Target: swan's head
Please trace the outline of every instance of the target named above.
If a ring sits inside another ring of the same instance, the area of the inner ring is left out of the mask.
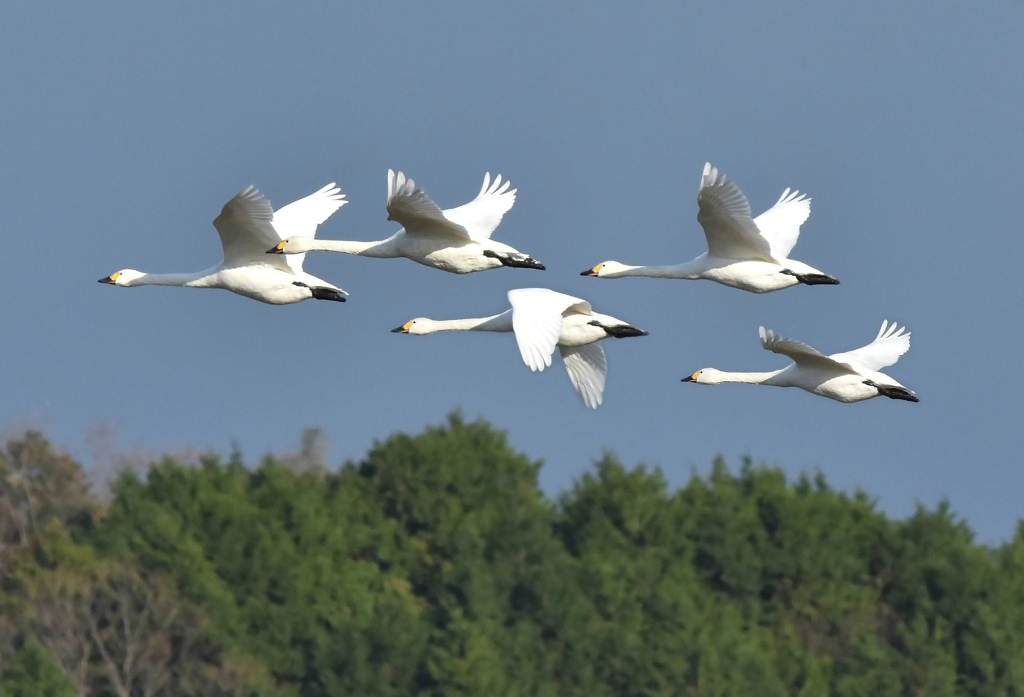
[[[142,272],[132,269],[124,269],[113,273],[97,280],[101,283],[119,286],[130,286],[135,281],[144,276]]]
[[[269,254],[293,254],[304,253],[311,250],[309,245],[313,238],[300,236],[295,236],[283,240],[273,247],[266,251]]]
[[[682,382],[702,384],[720,384],[725,381],[722,372],[714,368],[704,368],[683,379]]]
[[[392,330],[392,333],[400,333],[414,335],[419,335],[431,333],[433,320],[423,317],[419,317],[411,320]]]
[[[581,276],[598,277],[597,278],[614,276],[630,268],[625,265],[615,261],[606,261],[580,273]]]

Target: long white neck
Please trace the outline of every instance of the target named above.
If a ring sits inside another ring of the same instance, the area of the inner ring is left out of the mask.
[[[513,332],[512,317],[511,309],[500,314],[483,318],[475,318],[444,320],[434,320],[423,318],[416,321],[416,334],[423,334],[454,330],[469,331]]]
[[[184,273],[167,273],[163,274],[153,273],[146,273],[125,283],[127,287],[150,285],[187,287],[215,287],[215,275],[212,269],[198,272]]]
[[[759,384],[779,386],[787,386],[787,384],[777,379],[784,369],[766,372],[731,372],[714,370],[713,374],[707,376],[709,379],[707,384],[730,383],[736,383]],[[706,369],[705,374],[712,372]]]
[[[601,277],[614,278],[629,276],[687,279],[697,279],[702,272],[706,270],[701,258],[687,262],[673,265],[633,266],[621,264],[615,270],[603,273]]]
[[[289,241],[288,252],[329,251],[380,258],[392,258],[401,256],[392,237],[385,240],[369,241],[322,240],[314,238],[293,238]]]

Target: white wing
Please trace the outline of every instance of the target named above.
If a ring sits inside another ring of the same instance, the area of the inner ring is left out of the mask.
[[[887,321],[883,321],[879,333],[872,343],[852,351],[830,355],[831,359],[848,365],[858,370],[878,371],[882,368],[896,363],[900,357],[908,351],[910,346],[910,332],[905,333],[905,327],[897,328],[896,322],[889,325]]]
[[[604,351],[599,342],[579,346],[567,347],[560,347],[560,352],[571,382],[585,405],[591,409],[595,409],[602,404],[607,372],[607,359]]]
[[[780,354],[785,355],[793,360],[798,364],[828,368],[847,373],[856,373],[849,366],[839,363],[832,358],[824,355],[812,347],[797,340],[783,337],[770,330],[766,330],[762,325],[758,330],[762,345],[765,349]]]
[[[392,169],[388,171],[388,196],[387,203],[388,219],[399,223],[405,228],[407,235],[448,236],[461,240],[471,240],[471,235],[464,227],[449,220],[441,210],[412,179],[406,177],[401,171],[396,175]]]
[[[281,239],[297,236],[315,237],[318,225],[322,223],[341,207],[348,202],[334,181],[314,193],[293,202],[274,212],[272,222]]]
[[[476,240],[488,239],[515,202],[516,189],[509,190],[510,182],[506,180],[502,185],[501,174],[497,175],[492,184],[489,172],[485,174],[481,189],[478,195],[473,201],[453,209],[447,209],[443,213],[446,218],[466,230],[470,237]]]
[[[552,356],[562,329],[563,312],[570,308],[580,311],[590,312],[590,304],[577,298],[543,288],[512,289],[507,295],[512,308],[513,328],[523,361],[534,371],[543,370],[551,364]]]
[[[281,240],[297,236],[314,237],[318,226],[348,201],[333,181],[314,193],[287,205],[273,213],[272,224]],[[304,254],[284,255],[288,264],[297,272],[301,272]]]
[[[811,199],[805,195],[787,188],[775,205],[754,219],[755,224],[764,238],[768,241],[771,253],[776,259],[786,259],[797,241],[800,233],[800,226],[809,218]]]
[[[733,259],[772,261],[770,246],[752,219],[750,206],[744,194],[717,169],[706,163],[703,172],[697,200],[699,208],[697,218],[705,232],[710,256]]]
[[[235,266],[255,263],[277,267],[286,270],[290,268],[285,262],[265,253],[268,249],[281,241],[272,223],[273,211],[271,204],[254,186],[249,185],[227,203],[213,223],[219,234],[224,254],[224,263],[229,266]]]

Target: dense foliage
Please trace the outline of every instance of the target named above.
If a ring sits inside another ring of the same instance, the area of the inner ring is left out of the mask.
[[[970,532],[944,505],[895,522],[878,512],[867,495],[835,493],[821,478],[788,483],[780,470],[745,465],[734,475],[719,461],[709,473],[672,492],[658,471],[625,468],[609,453],[555,502],[536,486],[540,465],[512,451],[501,431],[452,415],[447,425],[377,443],[365,459],[329,472],[309,447],[298,457],[266,459],[256,467],[209,457],[193,467],[166,458],[141,476],[128,470],[116,481],[109,504],[92,498],[80,467],[35,432],[8,443],[0,460],[0,696],[252,695],[290,697],[433,695],[726,696],[1024,695],[1024,525],[1012,541],[996,551],[974,544]]]

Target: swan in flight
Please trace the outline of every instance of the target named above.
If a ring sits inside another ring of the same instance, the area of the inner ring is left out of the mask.
[[[614,261],[607,261],[582,272],[581,275],[602,278],[618,278],[626,276],[640,276],[683,279],[707,279],[729,286],[756,293],[770,292],[801,283],[809,285],[838,284],[838,280],[801,262],[786,258],[797,242],[801,225],[809,216],[811,199],[787,188],[775,205],[756,218],[752,218],[749,203],[740,189],[710,164],[705,163],[697,199],[699,208],[697,218],[705,233],[708,251],[690,262],[666,266],[630,266]]]
[[[516,188],[509,190],[510,182],[498,175],[492,182],[489,173],[485,174],[481,190],[475,199],[459,207],[442,211],[412,179],[389,169],[387,203],[388,219],[399,223],[404,227],[388,239],[369,242],[313,239],[306,237],[284,239],[266,252],[286,255],[311,251],[333,251],[369,257],[389,258],[404,257],[421,264],[453,273],[463,274],[506,266],[545,270],[543,264],[511,247],[489,239],[515,201]]]
[[[534,371],[541,371],[550,366],[554,349],[558,346],[571,382],[586,406],[595,409],[602,404],[607,372],[607,360],[599,341],[608,337],[622,338],[647,335],[644,331],[611,316],[593,312],[589,303],[581,299],[543,288],[525,288],[508,291],[507,296],[512,309],[489,317],[469,319],[439,320],[416,318],[391,331],[398,333],[419,335],[448,330],[514,332],[523,361]]]
[[[879,396],[914,402],[920,401],[913,392],[878,370],[894,364],[910,348],[910,333],[904,333],[905,328],[883,321],[880,331],[872,343],[852,351],[826,356],[800,341],[783,337],[761,326],[758,330],[762,345],[767,350],[788,356],[795,362],[782,369],[770,372],[726,372],[710,368],[702,369],[681,381],[701,384],[718,384],[728,382],[760,384],[784,387],[794,387],[841,402],[855,402]]]
[[[127,268],[100,279],[100,283],[128,287],[147,285],[157,285],[223,289],[269,304],[289,304],[312,298],[344,302],[347,292],[301,270],[304,256],[269,257],[264,253],[268,244],[275,244],[286,236],[303,236],[311,238],[320,224],[347,202],[333,182],[314,193],[274,212],[270,202],[254,186],[248,186],[226,204],[213,223],[220,237],[224,260],[207,270],[191,273],[153,274]]]

